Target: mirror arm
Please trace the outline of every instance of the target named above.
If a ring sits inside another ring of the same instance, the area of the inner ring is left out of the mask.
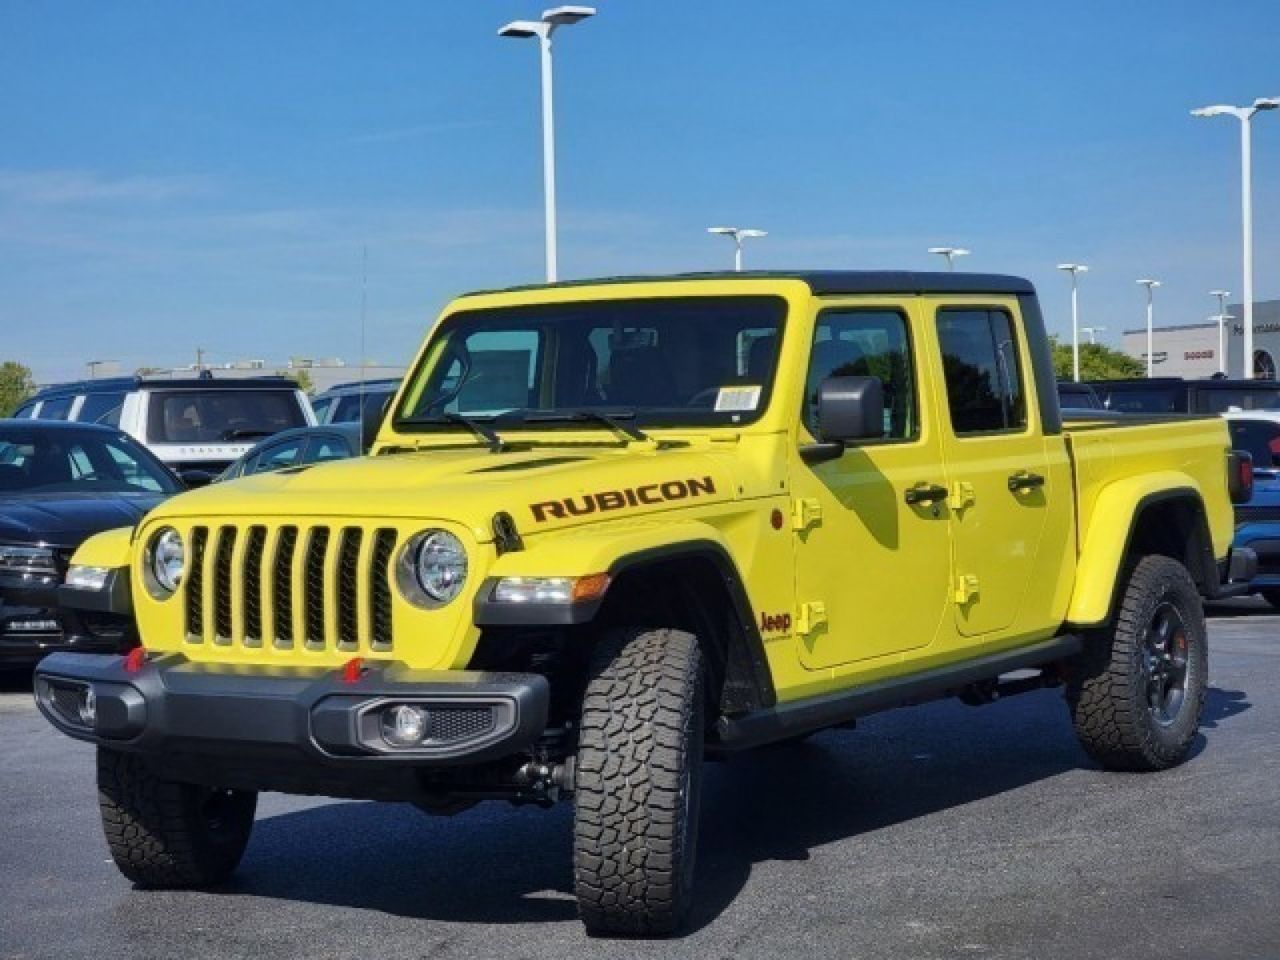
[[[844,453],[845,444],[839,441],[821,442],[803,445],[798,450],[801,460],[807,464],[813,465],[837,459]]]

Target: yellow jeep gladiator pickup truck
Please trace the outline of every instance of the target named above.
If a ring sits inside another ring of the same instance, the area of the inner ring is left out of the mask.
[[[430,332],[365,459],[286,469],[176,496],[134,528],[98,535],[77,554],[63,590],[69,601],[136,616],[143,646],[126,656],[51,655],[38,668],[35,697],[47,718],[64,733],[97,744],[102,817],[112,855],[123,874],[144,888],[215,884],[234,870],[249,838],[259,790],[411,802],[432,813],[454,813],[481,799],[574,804],[574,876],[581,917],[590,933],[661,933],[677,928],[692,899],[703,758],[794,738],[882,710],[954,694],[975,705],[1032,687],[1060,686],[1083,748],[1104,768],[1154,771],[1182,762],[1199,725],[1209,661],[1201,602],[1253,576],[1253,555],[1232,549],[1232,491],[1250,478],[1220,419],[1170,417],[1062,425],[1042,316],[1031,284],[1015,277],[956,273],[796,272],[607,280],[475,293],[455,300]]]

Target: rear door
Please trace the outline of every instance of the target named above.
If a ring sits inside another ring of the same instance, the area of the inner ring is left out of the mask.
[[[1070,489],[1053,489],[1043,436],[1032,410],[1033,376],[1016,300],[986,302],[933,300],[930,310],[937,341],[941,420],[941,449],[946,466],[954,560],[952,588],[957,629],[967,637],[1003,631],[1013,625],[1031,585],[1050,505],[1055,497],[1070,497]]]

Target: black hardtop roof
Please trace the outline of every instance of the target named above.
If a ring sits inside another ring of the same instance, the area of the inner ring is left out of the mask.
[[[67,394],[117,392],[144,389],[278,389],[282,388],[297,389],[297,382],[288,376],[265,376],[249,378],[224,378],[202,377],[154,379],[138,376],[129,376],[78,381],[51,385],[42,388],[30,399],[38,399]]]
[[[551,289],[573,288],[589,285],[748,279],[792,279],[806,283],[814,294],[901,293],[917,294],[956,293],[1019,295],[1034,294],[1034,287],[1028,279],[1010,275],[959,272],[844,270],[794,271],[771,270],[734,272],[728,271],[606,277],[541,284],[519,285],[500,289],[473,291],[465,296]]]

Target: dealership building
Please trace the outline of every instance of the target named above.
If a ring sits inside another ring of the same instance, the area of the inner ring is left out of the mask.
[[[1219,346],[1219,326],[1216,320],[1180,326],[1156,326],[1153,330],[1153,367],[1156,376],[1208,377],[1225,368],[1230,377],[1239,377],[1242,371],[1243,337],[1242,306],[1238,304],[1228,308],[1231,319],[1225,323],[1222,338],[1225,342],[1226,364],[1222,364],[1222,352]],[[1280,299],[1254,303],[1254,375],[1259,378],[1276,379],[1280,364]],[[1123,331],[1123,350],[1146,365],[1146,327]]]

